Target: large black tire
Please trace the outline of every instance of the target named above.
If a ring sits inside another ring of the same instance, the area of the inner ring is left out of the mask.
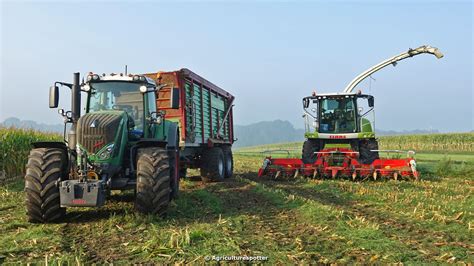
[[[225,172],[224,153],[220,147],[214,147],[205,150],[202,155],[201,160],[201,168],[200,166],[201,177],[203,182],[218,181],[222,181],[225,176]]]
[[[173,199],[177,198],[179,195],[180,170],[179,163],[179,149],[176,153],[174,150],[170,151],[168,151],[169,155],[170,175],[170,183],[171,191],[170,198]]]
[[[55,148],[38,148],[30,151],[26,168],[25,182],[26,202],[27,214],[29,222],[42,223],[57,222],[64,218],[66,210],[60,206],[60,198],[59,189],[57,185],[57,181],[64,178],[66,175],[68,158],[64,150]]]
[[[180,179],[185,179],[187,175],[187,168],[185,167],[180,167],[179,171]]]
[[[315,152],[319,152],[321,149],[320,145],[318,140],[313,140],[309,139],[304,142],[302,152],[302,159],[303,163],[307,164],[311,164],[315,162],[317,158],[317,154],[315,154]]]
[[[170,170],[168,154],[166,149],[153,147],[143,148],[138,150],[137,159],[137,184],[135,203],[135,209],[141,213],[165,216],[170,200],[170,194],[171,190],[170,181]]]
[[[233,160],[233,156],[231,146],[222,146],[222,148],[224,156],[224,176],[225,178],[229,178],[232,177],[233,173],[234,165]]]
[[[373,152],[370,150],[378,150],[378,142],[374,139],[364,139],[359,142],[359,162],[363,164],[371,164],[374,160],[379,159],[379,153],[377,152]]]

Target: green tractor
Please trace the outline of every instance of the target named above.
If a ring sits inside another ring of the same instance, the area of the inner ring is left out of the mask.
[[[85,82],[79,83],[79,73],[75,73],[73,83],[57,82],[50,89],[49,108],[57,108],[59,100],[59,86],[68,87],[72,94],[71,111],[58,110],[65,119],[64,141],[56,142],[39,142],[33,143],[26,168],[25,185],[28,221],[41,223],[58,221],[65,217],[67,207],[99,207],[103,205],[112,190],[135,190],[135,209],[141,213],[164,215],[171,199],[177,196],[179,188],[179,134],[177,124],[164,119],[164,114],[156,109],[156,91],[165,85],[156,84],[154,80],[142,75],[125,75],[121,74],[101,75],[89,73]],[[172,91],[176,94],[171,97],[170,107],[178,109],[179,91]],[[81,116],[81,91],[86,95],[85,114]],[[71,124],[69,132],[66,137],[66,124]]]
[[[313,164],[317,160],[318,154],[328,152],[324,150],[326,144],[345,144],[351,146],[352,153],[358,154],[358,161],[362,164],[370,164],[379,158],[379,154],[378,143],[375,137],[374,97],[360,92],[354,93],[353,91],[359,83],[376,72],[389,65],[396,66],[398,61],[418,55],[426,53],[435,55],[439,60],[444,55],[436,48],[425,45],[412,49],[390,58],[370,68],[359,75],[348,84],[342,93],[316,94],[303,98],[303,103],[305,123],[305,140],[302,151],[302,161],[306,164]]]

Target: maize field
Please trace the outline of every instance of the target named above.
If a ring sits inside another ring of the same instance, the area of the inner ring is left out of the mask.
[[[52,133],[43,133],[31,130],[18,129],[14,128],[6,128],[0,127],[0,170],[4,172],[7,177],[14,177],[24,175],[25,166],[27,161],[27,157],[31,148],[31,143],[37,141],[57,141],[63,139],[60,135]]]
[[[234,153],[234,177],[221,182],[202,184],[196,170],[188,171],[188,177],[180,182],[180,197],[171,204],[166,218],[136,214],[133,207],[133,192],[113,192],[110,200],[102,208],[68,208],[67,222],[48,224],[27,223],[24,204],[24,183],[20,177],[0,185],[0,264],[111,264],[193,264],[214,263],[214,256],[262,256],[270,264],[416,264],[468,264],[474,262],[474,154],[468,151],[452,153],[441,151],[417,154],[418,165],[422,173],[421,182],[386,181],[356,182],[341,180],[298,179],[283,181],[256,177],[263,158],[261,152],[280,147],[301,149],[301,143],[287,143],[240,149]],[[22,174],[31,141],[60,139],[61,136],[14,129],[0,129],[3,150],[7,152],[4,167],[11,173]],[[413,143],[424,147],[443,147],[454,140],[447,133],[445,138],[437,138],[436,146],[421,143],[424,137],[412,136],[421,142],[396,137],[392,143]],[[459,140],[471,142],[457,147],[472,148],[472,134],[466,134]],[[381,141],[389,141],[390,137],[385,138]]]

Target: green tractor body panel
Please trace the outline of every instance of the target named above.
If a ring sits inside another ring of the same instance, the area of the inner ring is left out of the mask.
[[[96,111],[98,112],[88,113],[89,114],[94,114],[99,116],[104,115],[114,115],[120,117],[120,122],[115,132],[115,136],[113,137],[113,141],[106,143],[100,143],[101,139],[98,140],[97,145],[102,146],[95,152],[91,152],[84,146],[81,138],[78,139],[77,147],[83,152],[81,153],[86,155],[88,160],[92,163],[102,164],[106,163],[115,166],[120,166],[123,162],[124,155],[125,149],[129,143],[129,137],[128,130],[127,126],[129,122],[129,118],[127,114],[123,111]],[[77,159],[79,165],[81,159],[79,155]],[[91,125],[83,125],[87,127]],[[86,115],[82,117],[87,117],[87,113]],[[82,136],[80,132],[79,136]],[[101,137],[100,135],[97,137]]]
[[[159,125],[155,125],[153,130],[155,139],[161,141],[167,141],[168,139],[168,135],[169,129],[172,124],[177,124],[176,122],[165,120]]]

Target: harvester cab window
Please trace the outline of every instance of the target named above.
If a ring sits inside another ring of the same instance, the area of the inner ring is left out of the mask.
[[[321,112],[320,133],[352,133],[356,131],[356,118],[353,98],[340,97],[338,98],[327,98],[321,100]]]
[[[125,111],[130,119],[129,127],[133,130],[143,131],[143,116],[144,110],[143,101],[143,97],[139,90],[140,84],[137,84],[125,82],[100,82],[91,84],[92,90],[89,103],[89,112],[106,111]]]
[[[358,111],[357,109],[360,128],[360,132],[373,132],[375,115],[373,109],[373,107],[369,106],[368,102],[368,98],[362,97],[361,97],[357,99],[357,103]]]

